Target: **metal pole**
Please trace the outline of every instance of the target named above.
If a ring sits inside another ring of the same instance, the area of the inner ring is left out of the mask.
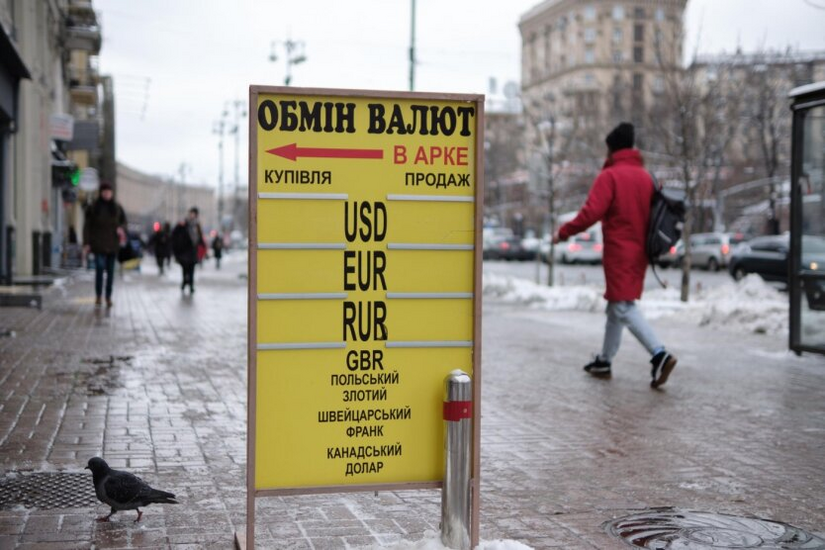
[[[224,212],[224,156],[223,151],[225,124],[225,115],[217,124],[216,132],[219,136],[218,148],[219,150],[219,163],[218,186],[218,202],[217,209],[218,227],[221,232]]]
[[[415,56],[415,33],[416,11],[416,0],[411,0],[411,39],[409,53],[409,91],[414,91]]]
[[[472,382],[470,376],[460,370],[453,370],[445,381],[445,399],[443,407],[443,415],[445,423],[445,474],[442,492],[441,540],[444,545],[455,550],[470,550],[471,484],[470,485],[472,450]]]

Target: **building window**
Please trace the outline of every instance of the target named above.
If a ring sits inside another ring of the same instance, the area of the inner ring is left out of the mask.
[[[567,26],[567,21],[566,17],[563,16],[558,19],[556,23],[557,31],[558,29],[561,33],[565,31]]]
[[[596,18],[596,9],[594,5],[587,5],[584,9],[584,19],[588,21],[594,21]]]
[[[654,77],[652,85],[652,89],[654,93],[663,93],[665,88],[664,76],[658,75]]]
[[[612,56],[613,62],[615,63],[619,63],[623,62],[623,54],[622,52],[618,50],[614,50]]]
[[[623,20],[624,18],[624,6],[622,5],[614,5],[612,12],[612,16],[614,20]]]
[[[595,61],[595,53],[593,49],[594,48],[587,48],[585,51],[584,58],[584,62],[587,64],[593,64]]]
[[[634,42],[644,42],[644,24],[634,24]]]
[[[659,22],[663,22],[665,19],[665,12],[664,8],[660,7],[657,7],[655,13],[655,20]]]
[[[596,38],[596,29],[592,28],[586,28],[584,32],[584,39],[585,43],[590,44],[594,43]]]
[[[643,74],[639,73],[633,73],[633,88],[634,92],[641,92],[643,89]]]
[[[623,40],[623,30],[619,27],[615,27],[613,30],[613,43],[616,44],[620,44]]]
[[[645,9],[642,7],[635,7],[634,10],[634,19],[644,19],[646,14],[645,13]]]
[[[643,48],[642,46],[635,46],[633,50],[633,54],[634,62],[637,63],[643,63],[644,61]]]

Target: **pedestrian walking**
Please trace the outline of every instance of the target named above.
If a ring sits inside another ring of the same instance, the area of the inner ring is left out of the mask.
[[[667,351],[635,304],[641,297],[648,264],[645,248],[654,185],[651,175],[645,170],[642,155],[634,148],[635,134],[633,124],[621,123],[606,136],[608,155],[602,170],[595,180],[584,205],[575,218],[561,227],[553,237],[554,244],[563,241],[601,221],[604,241],[603,264],[606,284],[607,316],[602,351],[583,369],[595,377],[610,377],[611,363],[619,349],[623,330],[625,325],[651,355],[651,387],[658,387],[666,382],[677,362],[676,358]]]
[[[221,234],[217,233],[214,237],[211,244],[214,256],[216,261],[216,269],[220,269],[220,265],[222,256],[223,244],[223,238]]]
[[[98,198],[86,209],[83,232],[84,254],[87,258],[90,251],[94,255],[96,307],[101,307],[104,284],[104,272],[106,277],[105,292],[106,305],[109,309],[113,306],[112,298],[115,261],[121,245],[125,243],[126,237],[126,217],[123,208],[114,199],[114,192],[112,186],[104,181],[100,186]]]
[[[195,267],[198,262],[198,248],[203,242],[203,234],[198,219],[198,209],[194,207],[189,210],[186,219],[181,221],[172,232],[172,250],[176,260],[182,267],[183,278],[180,291],[184,292],[187,285],[190,289],[190,294],[194,294],[194,277]]]
[[[169,222],[165,223],[155,231],[151,238],[149,243],[153,248],[153,250],[160,275],[164,275],[164,267],[171,252],[171,236]]]

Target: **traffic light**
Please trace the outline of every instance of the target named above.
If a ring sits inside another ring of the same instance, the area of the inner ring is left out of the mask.
[[[52,164],[52,183],[54,187],[69,188],[75,188],[79,185],[81,170],[73,163],[68,163],[59,165]]]

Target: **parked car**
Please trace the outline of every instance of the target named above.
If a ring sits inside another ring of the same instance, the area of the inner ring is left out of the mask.
[[[754,273],[759,275],[767,281],[788,282],[789,252],[789,235],[757,237],[737,248],[730,261],[729,272],[735,280],[740,280],[749,274]],[[825,239],[816,236],[802,235],[802,268],[808,271],[820,271],[825,269]]]
[[[684,245],[682,240],[680,239],[675,245],[671,246],[667,253],[660,255],[657,261],[658,265],[663,268],[672,267],[678,267],[681,263],[682,257],[684,253]]]
[[[512,237],[499,242],[495,249],[490,251],[490,259],[499,259],[507,261],[523,261],[535,259],[535,251],[524,247],[522,238],[517,237]]]
[[[710,271],[716,271],[728,265],[734,247],[745,240],[745,236],[740,233],[698,233],[690,236],[691,252],[691,265],[704,268]],[[684,258],[684,251],[681,252],[680,261]]]
[[[597,223],[588,230],[571,237],[566,241],[556,245],[555,250],[555,254],[556,260],[564,264],[583,263],[599,264],[602,262],[603,248],[604,247],[602,237],[601,224]]]
[[[496,227],[494,228],[485,228],[483,231],[483,259],[498,259],[500,254],[500,246],[502,242],[514,237],[512,230],[510,228]]]

